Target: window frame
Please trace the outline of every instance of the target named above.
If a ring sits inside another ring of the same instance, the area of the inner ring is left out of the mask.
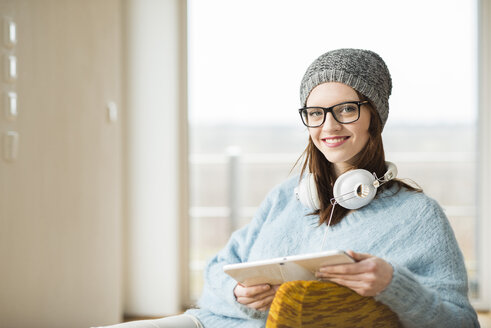
[[[489,130],[491,129],[491,98],[488,91],[491,87],[491,2],[486,0],[478,0],[477,13],[478,11],[478,22],[477,26],[478,36],[478,56],[477,60],[478,64],[478,136],[478,154],[477,156],[478,170],[477,174],[480,182],[476,187],[478,192],[478,209],[476,234],[478,238],[477,246],[478,268],[479,298],[473,302],[473,306],[478,310],[487,311],[491,309],[491,283],[489,279],[491,275],[491,258],[485,251],[491,248],[491,240],[488,238],[491,233],[491,204],[489,200],[491,199],[491,193],[487,187],[491,184],[491,173],[489,169],[491,166],[491,134]]]

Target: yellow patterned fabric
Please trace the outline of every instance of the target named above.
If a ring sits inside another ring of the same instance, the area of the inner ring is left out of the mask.
[[[385,305],[376,301],[371,297],[363,297],[348,288],[329,282],[313,281],[295,281],[285,283],[279,288],[271,306],[267,321],[266,328],[300,328],[333,327],[367,328],[372,327],[402,327],[396,314]]]

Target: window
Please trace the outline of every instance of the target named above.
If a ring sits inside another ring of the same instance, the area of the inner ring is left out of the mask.
[[[390,102],[390,114],[383,135],[387,159],[397,163],[400,177],[411,178],[443,206],[452,225],[465,258],[469,276],[472,298],[479,298],[477,236],[476,191],[477,107],[476,42],[477,38],[476,3],[465,1],[415,1],[402,3],[386,0],[374,2],[360,1],[265,1],[189,0],[189,112],[191,187],[190,201],[191,299],[197,298],[202,288],[202,270],[207,260],[226,244],[231,231],[247,223],[268,191],[289,176],[294,163],[305,147],[308,135],[298,116],[300,81],[307,66],[319,55],[328,50],[345,47],[371,49],[380,54],[391,71],[394,86]]]

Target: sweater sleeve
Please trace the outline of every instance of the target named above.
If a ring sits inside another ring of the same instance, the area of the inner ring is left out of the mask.
[[[260,206],[254,217],[249,224],[233,233],[225,247],[209,261],[204,271],[204,287],[203,292],[198,304],[201,309],[206,309],[218,315],[246,319],[263,319],[267,316],[266,312],[254,310],[243,305],[237,302],[233,291],[238,282],[223,272],[223,266],[229,264],[246,262],[249,255],[249,251],[254,243],[275,201],[276,195],[273,189]]]
[[[407,236],[399,236],[398,245],[394,245],[395,253],[404,251],[405,257],[393,256],[394,261],[388,259],[394,269],[392,281],[386,289],[376,296],[377,300],[387,305],[398,314],[399,318],[405,327],[479,327],[477,316],[468,299],[467,275],[462,254],[459,248],[451,227],[445,215],[439,205],[431,199],[428,205],[418,209],[417,214],[421,219],[416,220]],[[401,263],[396,261],[405,258]]]

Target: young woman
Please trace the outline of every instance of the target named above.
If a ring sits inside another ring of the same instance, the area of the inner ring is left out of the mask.
[[[376,190],[375,198],[361,207],[357,206],[345,208],[333,189],[337,180],[356,169],[363,169],[382,178],[387,171],[381,133],[388,116],[388,101],[392,87],[390,74],[383,60],[374,52],[356,49],[340,49],[324,53],[309,66],[301,83],[300,94],[302,107],[299,111],[304,125],[308,127],[310,138],[305,152],[301,176],[289,179],[272,190],[261,205],[252,221],[245,227],[233,233],[227,245],[208,264],[205,270],[205,287],[197,309],[188,310],[182,317],[152,321],[152,325],[130,327],[172,327],[164,323],[169,320],[186,320],[190,323],[181,327],[264,327],[269,308],[278,286],[262,285],[244,287],[223,272],[223,265],[333,249],[347,250],[357,263],[322,267],[316,275],[319,279],[328,280],[347,287],[364,296],[373,296],[397,314],[402,324],[408,327],[478,327],[477,315],[469,303],[467,292],[467,277],[462,255],[449,222],[440,206],[422,192],[396,179],[383,183]],[[318,209],[307,208],[297,198],[294,191],[302,177],[307,176],[307,170],[313,177],[318,198]]]

